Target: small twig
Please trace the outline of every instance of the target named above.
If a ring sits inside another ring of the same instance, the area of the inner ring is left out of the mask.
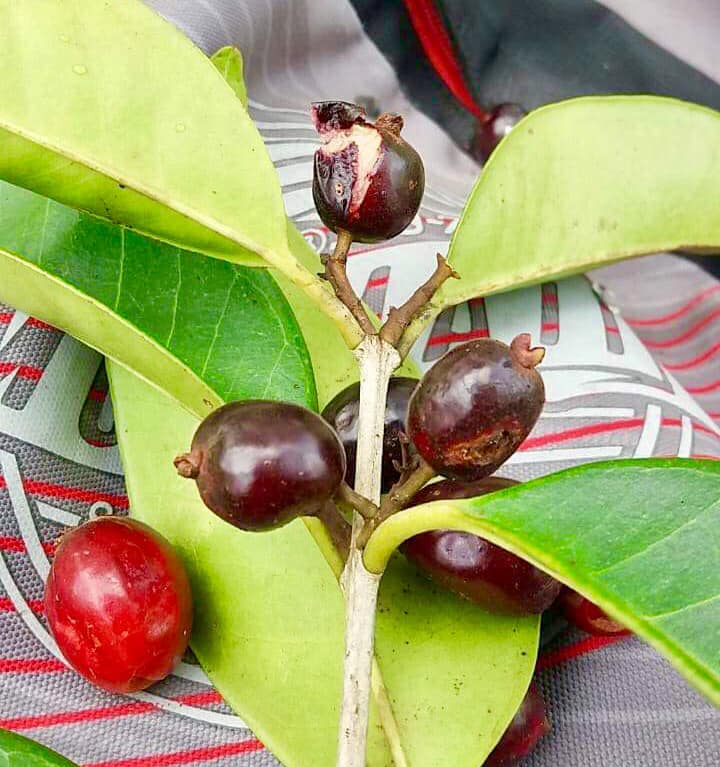
[[[429,481],[436,476],[436,471],[422,459],[418,457],[416,465],[410,472],[405,474],[392,488],[382,503],[378,514],[374,521],[376,525],[380,524],[383,520],[405,507],[412,499],[415,494]]]
[[[364,519],[371,519],[376,516],[379,510],[378,506],[367,499],[351,488],[347,483],[343,481],[338,491],[337,496],[338,500],[346,504],[359,513]]]
[[[333,501],[329,501],[322,506],[317,515],[325,527],[343,561],[346,563],[349,551],[351,535],[351,526],[344,518],[332,502]]]
[[[388,518],[408,505],[417,492],[436,476],[436,471],[422,459],[418,456],[413,467],[407,469],[393,486],[382,502],[378,513],[364,527],[360,541],[361,547],[365,545],[374,531]]]
[[[331,284],[337,298],[346,306],[358,323],[365,335],[374,335],[376,330],[365,309],[361,300],[354,291],[347,276],[346,267],[347,255],[352,242],[352,236],[344,230],[338,230],[334,252],[324,260],[325,271],[324,276]]]
[[[380,330],[381,338],[397,348],[405,328],[418,312],[422,311],[443,283],[450,278],[459,278],[459,276],[442,255],[438,253],[436,269],[429,279],[415,291],[413,295],[400,307],[392,307],[389,312],[388,318]]]

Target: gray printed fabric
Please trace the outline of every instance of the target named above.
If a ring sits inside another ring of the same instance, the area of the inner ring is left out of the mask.
[[[99,514],[126,514],[128,509],[102,358],[54,328],[3,305],[0,309],[0,724],[46,743],[87,767],[158,767],[184,764],[268,766],[279,764],[228,709],[190,656],[173,676],[145,693],[117,697],[97,690],[66,668],[46,628],[40,601],[54,543],[61,530]],[[716,331],[720,315],[720,283],[689,260],[661,254],[622,264],[595,273],[472,302],[440,316],[419,341],[412,356],[424,370],[456,342],[490,335],[508,340],[515,332],[530,330],[549,350],[542,369],[549,395],[544,414],[526,444],[502,471],[523,480],[575,464],[604,458],[660,455],[720,458],[720,353]],[[352,283],[380,315],[400,301],[431,271],[435,251],[445,249],[463,200],[477,170],[436,125],[412,107],[400,90],[393,71],[364,33],[346,2],[219,0],[214,1],[158,0],[150,3],[210,52],[230,42],[244,49],[253,114],[275,161],[290,215],[318,251],[333,243],[313,211],[310,192],[311,158],[316,142],[306,116],[306,102],[331,95],[351,100],[372,92],[383,106],[406,114],[409,133],[426,158],[429,182],[423,210],[405,234],[388,244],[354,251],[349,263]],[[526,763],[535,767],[714,767],[718,762],[720,715],[693,690],[658,655],[637,639],[600,641],[566,629],[544,646],[538,676],[555,728]],[[320,44],[332,35],[336,45],[329,51]]]

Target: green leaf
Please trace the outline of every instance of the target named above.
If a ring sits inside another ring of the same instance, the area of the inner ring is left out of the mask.
[[[284,215],[280,189],[260,137],[242,105],[209,60],[184,35],[144,5],[137,1],[52,0],[30,3],[20,0],[7,0],[0,5],[0,175],[14,183],[165,239],[246,263],[261,264],[256,254],[273,249],[286,254]]]
[[[191,411],[201,416],[228,399],[259,397],[289,400],[314,408],[317,404],[312,365],[297,322],[277,285],[265,270],[249,269],[162,244],[5,183],[0,183],[0,299],[61,328],[168,392]]]
[[[248,103],[247,91],[245,85],[243,71],[244,71],[242,55],[238,49],[231,46],[227,46],[218,50],[210,59],[228,84],[230,85],[243,106],[247,109]]]
[[[232,707],[287,767],[334,767],[343,653],[343,604],[335,578],[303,523],[299,520],[279,530],[263,534],[244,533],[221,521],[201,505],[194,484],[177,478],[171,458],[189,443],[197,422],[167,398],[112,363],[109,367],[116,421],[133,514],[159,530],[177,547],[191,575],[196,613],[192,646],[205,670]],[[538,631],[538,619],[493,616],[436,588],[398,557],[383,578],[377,633],[377,657],[398,721],[402,744],[411,767],[477,767],[494,746],[523,697],[534,668]],[[368,767],[389,767],[392,763],[376,713],[372,716]]]
[[[55,752],[34,741],[9,731],[0,729],[0,767],[76,767],[76,765]]]
[[[441,528],[464,530],[481,535],[529,560],[596,603],[659,650],[694,685],[716,703],[720,703],[720,569],[717,562],[720,549],[720,462],[678,459],[653,459],[620,461],[583,465],[477,499],[433,503],[403,511],[382,524],[370,539],[364,559],[368,568],[379,573],[395,548],[406,538],[425,530]]]
[[[278,179],[260,136],[236,94],[210,60],[181,33],[138,0],[45,0],[29,3],[24,0],[5,0],[0,7],[0,178],[59,201],[180,246],[248,265],[272,265],[304,290],[336,322],[352,347],[360,341],[358,326],[347,320],[348,312],[313,273],[294,260],[287,241],[285,214]]]
[[[542,107],[517,125],[492,155],[475,186],[451,242],[448,258],[462,279],[447,281],[434,299],[431,313],[415,322],[414,336],[433,313],[463,300],[574,273],[631,256],[686,247],[715,248],[720,245],[720,113],[701,106],[665,98],[644,96],[586,97]]]

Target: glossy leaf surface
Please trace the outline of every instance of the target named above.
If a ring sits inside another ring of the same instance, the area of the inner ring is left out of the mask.
[[[546,106],[530,114],[508,134],[482,171],[451,241],[448,258],[462,279],[447,281],[435,299],[430,314],[467,299],[578,272],[630,256],[682,248],[717,249],[720,244],[720,214],[716,202],[720,196],[720,113],[704,107],[667,98],[644,96],[585,97]],[[416,322],[415,333],[427,322],[427,315]]]
[[[609,615],[642,637],[668,658],[674,666],[715,703],[720,703],[720,569],[717,562],[720,543],[720,463],[713,461],[650,459],[587,464],[483,497],[428,504],[403,511],[380,526],[369,541],[365,558],[368,568],[379,571],[400,542],[423,530],[443,528],[464,530],[481,535],[531,561],[603,608]]]
[[[252,121],[213,64],[178,30],[140,2],[77,0],[8,0],[0,5],[0,65],[4,74],[0,86],[0,177],[72,205],[172,241],[239,261],[261,263],[256,254],[263,250],[286,251],[283,205],[274,170]]]
[[[76,765],[55,752],[36,742],[12,732],[0,729],[0,763],[5,767],[76,767]]]
[[[302,520],[270,533],[244,533],[219,520],[201,504],[193,483],[176,477],[171,458],[188,444],[197,422],[169,399],[114,364],[109,366],[113,401],[133,515],[155,527],[176,546],[188,568],[194,591],[196,615],[192,646],[206,671],[230,704],[287,767],[330,767],[334,766],[343,652],[343,605],[336,579]],[[403,748],[412,767],[435,767],[439,764],[476,767],[493,747],[520,703],[533,671],[537,645],[538,619],[493,616],[435,587],[398,556],[383,578],[377,633],[377,658],[395,711]],[[390,767],[392,761],[375,713],[371,725],[369,767]]]
[[[5,0],[0,7],[0,178],[71,206],[188,249],[253,266],[272,265],[305,291],[338,325],[351,346],[360,340],[356,326],[345,321],[348,313],[315,276],[295,259],[288,244],[285,213],[278,178],[259,134],[243,106],[237,59],[231,56],[217,67],[176,28],[137,0]]]
[[[176,248],[81,213],[12,185],[0,182],[0,300],[63,329],[168,392],[192,412],[202,416],[226,400],[251,397],[289,400],[315,408],[316,396],[311,362],[294,315],[271,276],[264,270],[251,269]]]

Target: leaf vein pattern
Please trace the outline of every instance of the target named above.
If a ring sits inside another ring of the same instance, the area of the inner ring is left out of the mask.
[[[238,273],[236,273],[232,281],[230,282],[225,301],[217,322],[211,342],[200,373],[201,377],[205,375],[216,344],[219,336],[221,326],[227,314],[229,307],[231,295],[238,280]]]
[[[117,311],[120,302],[122,291],[122,286],[125,264],[125,228],[121,226],[120,235],[120,261],[118,269],[118,282],[116,296],[114,306],[114,310]]]
[[[166,347],[170,348],[171,342],[174,336],[179,305],[179,299],[182,283],[182,268],[181,253],[180,249],[176,249],[178,275],[176,287],[175,298],[172,313],[171,325],[168,337],[165,343]]]
[[[685,529],[697,524],[702,518],[719,510],[720,508],[720,499],[710,505],[702,512],[678,527],[653,542],[641,550],[636,552],[628,557],[618,561],[607,567],[593,572],[594,576],[604,575],[613,570],[626,564],[636,558],[644,556],[654,548],[662,544],[680,533]]]
[[[655,621],[669,616],[673,616],[688,610],[708,604],[712,603],[720,599],[720,594],[715,595],[684,606],[667,612],[654,615],[645,615],[646,618],[651,621]]]
[[[40,241],[39,252],[38,265],[42,265],[45,243],[46,233],[48,224],[51,201],[48,197],[46,203]]]

